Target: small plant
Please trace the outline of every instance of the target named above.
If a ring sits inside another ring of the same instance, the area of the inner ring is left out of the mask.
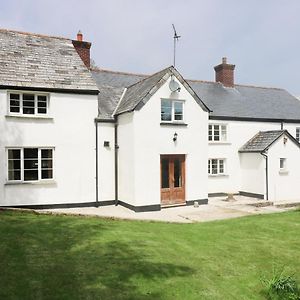
[[[293,277],[293,276],[286,275],[284,274],[284,270],[279,271],[274,268],[273,269],[273,274],[271,278],[272,279],[262,279],[263,284],[265,285],[267,291],[267,295],[268,299],[273,300],[300,300],[300,291],[298,287],[297,283]]]

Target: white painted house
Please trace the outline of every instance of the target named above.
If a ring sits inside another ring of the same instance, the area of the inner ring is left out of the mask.
[[[0,30],[0,159],[0,206],[50,207],[71,206],[99,206],[120,204],[136,211],[159,210],[163,206],[199,203],[206,204],[210,195],[237,193],[271,200],[300,199],[297,182],[300,177],[300,101],[282,89],[247,86],[234,84],[234,65],[228,64],[225,58],[216,68],[216,82],[187,80],[172,66],[150,76],[108,71],[89,67],[89,43],[82,41],[82,34],[78,35],[76,41],[60,38]]]

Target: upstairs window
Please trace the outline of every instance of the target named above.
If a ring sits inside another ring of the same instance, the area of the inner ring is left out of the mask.
[[[184,102],[182,101],[165,99],[161,99],[161,121],[164,122],[183,122],[184,118]]]
[[[53,148],[14,148],[12,149],[8,149],[8,181],[37,181],[42,180],[53,179]]]
[[[211,175],[224,175],[225,173],[225,159],[209,159],[208,162],[208,174]]]
[[[280,158],[280,164],[279,162],[280,171],[286,171],[287,169],[287,159],[285,158]]]
[[[46,115],[48,112],[48,105],[49,107],[48,99],[48,95],[35,94],[29,93],[9,93],[9,111],[11,114],[30,115]]]
[[[296,139],[299,143],[300,141],[300,127],[296,128]]]
[[[227,141],[227,125],[217,124],[209,124],[208,129],[208,140],[211,141],[219,142],[223,142]]]

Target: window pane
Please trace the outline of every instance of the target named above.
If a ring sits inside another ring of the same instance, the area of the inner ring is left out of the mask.
[[[209,125],[208,128],[208,137],[209,141],[212,141],[212,125]]]
[[[8,180],[21,180],[21,150],[19,149],[9,149],[8,152]]]
[[[26,170],[31,169],[38,169],[38,160],[36,159],[37,160],[33,159],[24,159],[24,168],[25,170],[28,169]]]
[[[164,121],[171,121],[172,119],[172,102],[169,100],[161,100],[161,120]]]
[[[221,128],[221,139],[222,141],[226,141],[227,139],[227,134],[226,125],[222,125]]]
[[[219,160],[215,159],[210,160],[212,161],[212,174],[217,174],[218,172],[218,161]]]
[[[38,170],[24,170],[24,181],[38,180]]]
[[[181,102],[174,102],[174,120],[183,120],[183,103]]]
[[[208,174],[211,174],[211,162],[212,161],[208,160]]]
[[[181,187],[182,185],[181,167],[181,163],[180,159],[176,159],[178,158],[174,159],[174,187]]]
[[[37,102],[38,108],[38,113],[45,114],[47,113],[47,98],[48,97],[44,96],[39,95],[38,98],[38,104]]]
[[[169,159],[167,158],[163,158],[161,161],[161,182],[162,188],[169,188]]]
[[[10,94],[10,112],[20,112],[20,95],[18,94]]]
[[[280,169],[285,169],[286,165],[286,159],[284,158],[280,158]]]
[[[42,179],[52,179],[53,177],[53,170],[51,169],[47,170],[42,170]]]
[[[214,125],[214,141],[219,141],[220,139],[219,125]]]
[[[42,159],[45,158],[52,158],[52,149],[42,149],[41,151],[41,155]]]
[[[299,143],[300,141],[300,128],[296,128],[296,138]]]
[[[38,156],[38,148],[25,148],[24,151],[24,159],[32,158],[36,158],[37,160]]]
[[[42,163],[42,169],[46,168],[47,169],[54,167],[52,165],[52,159],[46,160],[43,159],[41,163]]]
[[[220,174],[224,173],[224,160],[219,160],[219,173],[222,173]]]
[[[23,114],[34,114],[34,110],[35,105],[34,96],[33,94],[23,94]]]

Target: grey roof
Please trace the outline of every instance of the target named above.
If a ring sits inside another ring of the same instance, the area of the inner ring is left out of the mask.
[[[239,152],[263,152],[267,150],[272,144],[284,134],[287,136],[295,143],[299,146],[299,144],[295,139],[294,137],[290,135],[288,131],[284,130],[275,130],[273,131],[261,131],[259,132],[245,144],[240,148]]]
[[[283,89],[237,85],[233,88],[224,87],[221,83],[194,81],[188,81],[198,95],[213,112],[209,116],[216,117],[233,117],[238,118],[291,120],[300,120],[300,101]]]
[[[0,29],[0,86],[28,88],[63,89],[72,90],[99,91],[89,71],[85,66],[74,47],[70,39],[13,31]]]
[[[238,85],[233,88],[224,87],[221,83],[203,81],[187,80],[184,82],[192,88],[191,92],[195,92],[198,98],[211,110],[210,115],[211,118],[225,118],[257,119],[291,121],[300,121],[300,101],[283,89]],[[105,116],[110,119],[116,107],[125,88],[128,88],[124,97],[118,108],[118,113],[129,110],[134,108],[137,104],[151,89],[156,80],[159,81],[159,78],[168,68],[149,77],[153,77],[148,81],[143,80],[149,76],[143,75],[130,74],[99,70],[93,71],[93,75],[96,81],[100,91],[99,97],[101,116]],[[181,76],[174,68],[177,73]]]
[[[132,74],[117,72],[103,70],[97,69],[92,70],[92,75],[97,84],[100,91],[98,96],[99,102],[99,118],[102,119],[112,120],[113,119],[112,115],[120,99],[125,88],[126,87],[138,82],[147,77],[148,76],[142,75]]]

